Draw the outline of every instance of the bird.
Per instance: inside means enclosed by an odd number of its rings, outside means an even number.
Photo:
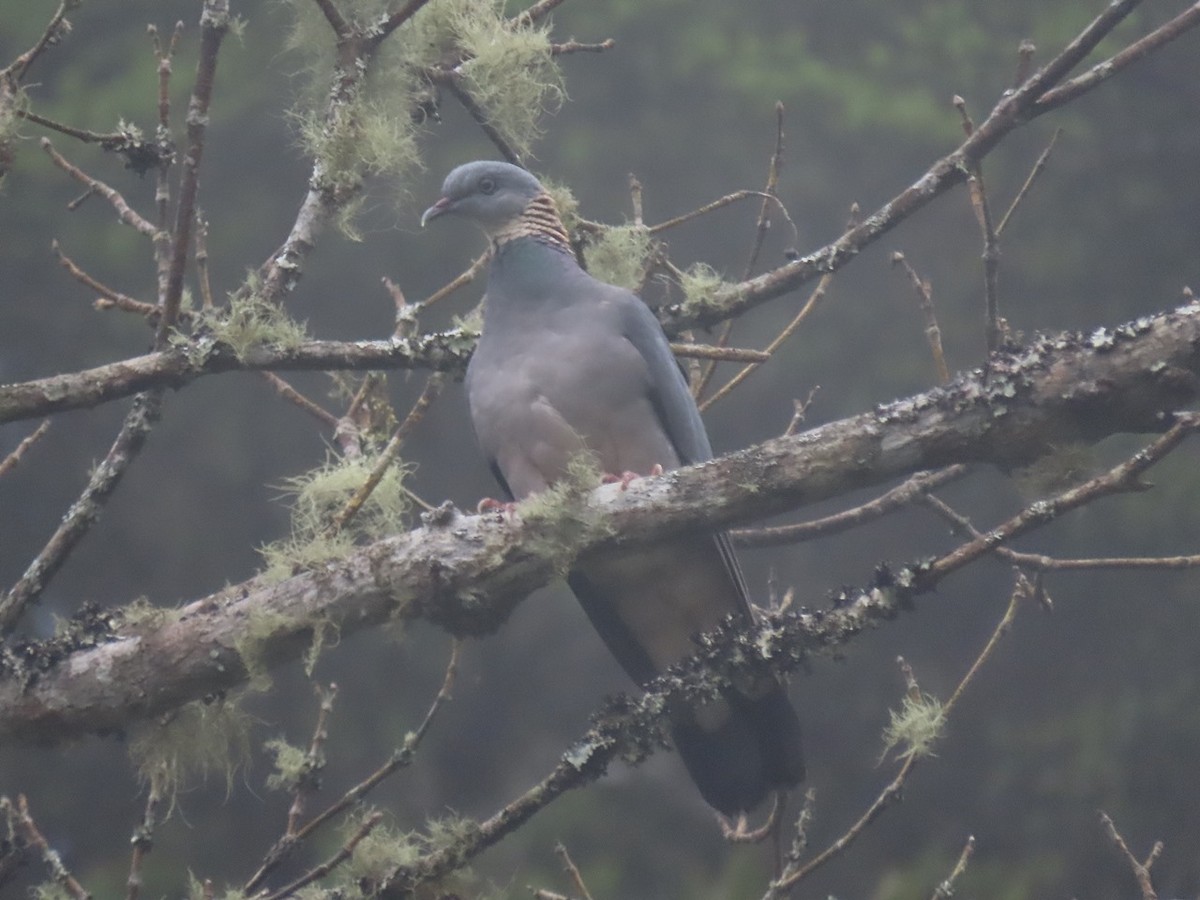
[[[712,459],[711,445],[685,376],[654,313],[637,294],[594,278],[579,264],[553,199],[533,174],[510,163],[482,159],[456,167],[445,178],[439,199],[421,215],[421,226],[450,215],[480,225],[491,243],[481,335],[467,368],[465,385],[475,436],[496,480],[512,502],[554,486],[580,452],[592,453],[603,471],[626,480]],[[643,686],[697,649],[695,638],[731,617],[746,624],[754,619],[745,580],[726,533],[702,530],[631,550],[615,557],[577,563],[566,579],[601,639],[630,677]],[[746,815],[766,799],[801,782],[805,774],[799,719],[780,680],[773,678],[727,689],[720,698],[675,712],[668,724],[672,742],[705,802],[729,819]]]

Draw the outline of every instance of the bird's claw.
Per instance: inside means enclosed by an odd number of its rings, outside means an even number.
[[[637,473],[627,470],[618,475],[607,473],[602,476],[602,484],[620,484],[622,491],[626,491],[631,483],[642,476]],[[655,464],[651,469],[647,476],[655,476],[662,475],[664,470],[661,464]]]
[[[498,500],[494,498],[486,497],[479,501],[477,508],[477,513],[482,514],[493,512],[499,513],[502,517],[511,515],[516,508],[516,502]]]

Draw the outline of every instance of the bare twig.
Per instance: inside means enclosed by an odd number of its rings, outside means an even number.
[[[1139,862],[1130,850],[1126,842],[1119,832],[1110,816],[1105,811],[1099,811],[1099,817],[1108,837],[1128,864],[1138,884],[1142,900],[1157,900],[1157,894],[1153,886],[1150,870],[1164,848],[1162,841],[1156,841],[1144,862]]]
[[[157,822],[158,809],[162,799],[158,779],[150,779],[146,803],[142,820],[134,830],[131,840],[132,847],[130,869],[127,879],[127,900],[138,900],[143,885],[142,868],[145,856],[150,853],[153,847],[153,837]]]
[[[581,43],[572,39],[562,43],[555,43],[551,45],[551,55],[556,56],[584,52],[597,53],[606,51],[615,47],[615,41],[610,38],[597,43]]]
[[[849,848],[865,830],[883,811],[900,797],[903,787],[920,756],[914,752],[905,755],[898,772],[867,809],[847,830],[818,855],[803,865],[794,860],[790,861],[781,875],[770,884],[763,900],[772,900],[786,896],[789,890],[813,872]],[[959,683],[951,697],[942,707],[942,718],[946,719],[967,688],[984,665],[991,657],[1001,638],[1009,631],[1020,604],[1027,596],[1025,585],[1018,578],[1018,583],[1012,592],[1005,612],[983,648]]]
[[[778,197],[762,191],[743,189],[726,195],[693,210],[647,228],[647,232],[652,235],[665,231],[745,199],[757,197],[776,207],[792,229],[793,242],[799,241],[798,230],[783,203]]]
[[[1026,196],[1046,166],[1057,141],[1063,132],[1060,126],[1054,132],[1048,144],[1039,156],[1026,179],[996,228],[996,235],[1002,234],[1012,215]]]
[[[526,27],[539,21],[564,2],[564,0],[539,0],[520,13],[513,20],[514,24],[521,27]]]
[[[312,416],[332,431],[336,431],[341,422],[339,418],[302,394],[284,379],[273,372],[263,371],[258,374],[282,397]]]
[[[418,728],[406,736],[403,746],[397,749],[382,766],[361,782],[350,789],[340,798],[291,834],[286,835],[271,848],[263,863],[243,887],[243,892],[248,895],[256,891],[270,873],[289,855],[291,851],[321,826],[362,800],[372,789],[389,776],[410,763],[440,709],[450,699],[461,653],[461,641],[456,639],[452,642],[450,655],[442,683]]]
[[[100,194],[111,204],[117,213],[119,220],[152,239],[157,237],[159,230],[155,225],[135,211],[127,202],[122,194],[103,182],[88,175],[68,161],[56,151],[48,138],[42,138],[41,146],[55,164],[73,178],[88,188],[89,192]]]
[[[463,107],[499,151],[506,161],[518,166],[524,167],[524,163],[518,151],[493,125],[486,111],[481,108],[462,84],[462,76],[455,71],[443,68],[432,68],[426,73],[430,80],[447,88]]]
[[[1200,567],[1200,554],[1176,556],[1151,557],[1063,558],[1051,557],[1043,554],[1017,551],[1005,546],[997,546],[992,551],[999,557],[1010,563],[1023,569],[1036,572],[1082,570],[1097,570],[1120,569],[1142,570],[1146,569],[1165,570],[1186,569]],[[985,540],[985,536],[975,528],[969,519],[956,511],[937,497],[925,495],[915,499],[923,503],[948,521],[958,530],[977,540]]]
[[[491,252],[489,248],[478,256],[469,267],[445,285],[437,290],[417,306],[421,309],[426,308],[448,296],[460,288],[472,282],[484,268],[491,256]]]
[[[729,533],[736,546],[759,547],[801,542],[846,531],[912,504],[935,489],[965,476],[969,470],[967,466],[960,464],[934,471],[917,473],[877,498],[848,510],[812,521],[780,526],[734,530]]]
[[[0,71],[0,80],[10,80],[14,83],[20,83],[27,73],[30,67],[47,48],[60,42],[70,32],[70,23],[65,19],[68,12],[78,7],[80,0],[62,0],[37,42],[30,49],[23,53],[4,69]]]
[[[989,353],[998,349],[1004,338],[1004,329],[999,310],[998,285],[999,247],[985,185],[981,160],[967,160],[968,170],[967,184],[971,205],[983,236],[984,285],[985,289],[985,328],[986,348]],[[974,133],[975,125],[967,110],[965,100],[957,94],[952,100],[960,114],[964,131],[968,138]],[[933,332],[926,328],[932,343],[936,337],[937,347],[935,355],[941,351],[940,333],[934,321]],[[949,374],[943,361],[938,370],[944,372],[943,383],[948,380]],[[918,285],[922,284],[919,279],[915,279]],[[928,291],[922,290],[921,294],[926,295]],[[932,311],[931,299],[928,310]]]
[[[817,385],[811,389],[804,400],[793,399],[793,413],[782,435],[783,437],[791,436],[797,433],[801,425],[805,422],[807,411],[821,386]]]
[[[560,842],[555,845],[555,853],[560,859],[574,886],[584,900],[592,900],[592,897],[586,885],[578,868],[572,859],[564,844]]]
[[[941,334],[932,297],[932,288],[929,281],[921,278],[902,252],[897,251],[892,254],[892,264],[901,266],[909,277],[917,296],[920,309],[925,320],[925,332],[938,374],[939,383],[946,384],[950,379],[950,372],[946,361],[941,339]]]
[[[302,888],[324,877],[336,868],[351,858],[356,847],[364,839],[382,822],[384,816],[383,812],[375,811],[368,815],[342,847],[328,860],[310,870],[283,888],[267,896],[266,900],[281,900],[294,894]]]
[[[42,421],[34,431],[21,440],[17,446],[0,461],[0,478],[12,470],[19,464],[26,453],[33,445],[45,435],[50,426],[50,419]]]
[[[770,343],[763,352],[769,357],[774,354],[823,300],[833,276],[828,272],[820,280],[801,309]],[[753,362],[746,365],[718,390],[699,405],[701,412],[705,411],[732,391],[749,377],[762,363]]]
[[[769,161],[764,193],[772,196],[776,195],[779,173],[781,168],[784,136],[783,123],[784,105],[778,100],[776,106],[776,132],[775,147]],[[742,281],[747,280],[752,275],[767,232],[770,226],[771,202],[764,197],[761,205],[756,225],[755,236],[747,262],[743,272]],[[716,361],[705,367],[699,378],[693,380],[692,393],[697,399],[704,395],[716,371]],[[734,323],[732,318],[724,323],[716,344],[719,347],[725,347],[730,339]]]
[[[338,693],[337,683],[331,683],[327,689],[315,686],[319,702],[318,715],[305,759],[304,777],[298,778],[293,787],[293,799],[288,812],[285,836],[294,839],[297,833],[300,819],[304,815],[308,798],[317,788],[317,777],[325,764],[324,745],[328,737],[328,720]]]
[[[1111,57],[1093,66],[1086,72],[1052,89],[1045,91],[1038,99],[1035,105],[1038,113],[1061,106],[1120,72],[1125,68],[1164,46],[1200,23],[1200,3],[1195,3],[1182,13]]]
[[[163,314],[157,324],[155,342],[157,349],[166,346],[179,315],[183,289],[184,272],[191,242],[191,231],[197,216],[196,202],[199,188],[199,175],[220,46],[230,24],[228,0],[205,0],[200,20],[201,34],[198,65],[187,114],[187,148],[182,161],[183,169],[170,256],[170,264],[165,281],[165,292],[158,298]]]
[[[65,866],[58,852],[51,847],[41,832],[31,815],[25,795],[21,794],[17,799],[17,803],[14,808],[8,797],[0,797],[0,810],[12,816],[25,842],[36,848],[51,874],[52,879],[76,900],[90,900],[91,895],[80,883]]]
[[[157,389],[138,395],[105,459],[96,466],[84,491],[67,512],[54,534],[14,586],[0,596],[0,635],[8,634],[14,629],[28,606],[35,601],[75,547],[98,517],[104,505],[141,449],[150,431],[157,422],[161,412],[162,390]]]
[[[1097,498],[1115,493],[1145,490],[1145,486],[1139,479],[1142,473],[1159,461],[1192,433],[1200,429],[1200,414],[1179,414],[1175,425],[1130,458],[1095,478],[1052,497],[1039,500],[998,526],[941,557],[931,565],[931,574],[941,575],[954,570],[986,553],[994,552],[997,547],[1017,537]]]
[[[119,292],[98,281],[80,267],[63,252],[57,240],[53,240],[52,249],[58,258],[60,264],[73,278],[101,295],[102,300],[107,302],[102,304],[99,299],[96,306],[101,309],[115,307],[151,318],[158,315],[157,307],[137,300]]]
[[[948,877],[938,885],[933,894],[931,900],[950,900],[955,894],[954,886],[956,881],[965,871],[975,847],[975,836],[969,836],[954,867]]]
[[[704,344],[682,343],[671,343],[671,349],[676,356],[687,358],[720,361],[761,363],[770,360],[770,354],[765,351],[761,351],[748,348],[741,348]]]
[[[330,530],[334,533],[345,528],[357,514],[395,460],[409,433],[422,419],[430,406],[441,392],[445,379],[439,372],[429,376],[421,394],[381,452],[372,470],[364,482],[330,524]]]

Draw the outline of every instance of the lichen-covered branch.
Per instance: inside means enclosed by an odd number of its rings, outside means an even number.
[[[1119,432],[1162,432],[1173,426],[1176,411],[1200,401],[1200,301],[1180,309],[1087,336],[1064,334],[990,360],[987,374],[973,372],[946,386],[795,436],[777,438],[704,464],[636,481],[625,490],[609,485],[553,505],[519,506],[515,520],[444,513],[422,527],[371,545],[336,563],[273,584],[257,578],[192,603],[158,624],[135,631],[104,619],[88,647],[31,648],[23,657],[19,646],[0,662],[0,739],[57,741],[88,732],[119,730],[131,722],[245,681],[250,668],[268,667],[303,654],[315,634],[331,626],[343,635],[390,620],[424,618],[459,636],[494,631],[527,593],[551,580],[580,556],[608,553],[700,526],[716,527],[782,512],[924,469],[965,460],[1004,466],[1023,465],[1069,441],[1094,440]]]

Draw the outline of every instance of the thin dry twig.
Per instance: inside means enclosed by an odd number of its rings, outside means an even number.
[[[164,312],[156,325],[155,344],[158,349],[165,347],[178,320],[182,298],[184,273],[191,241],[191,231],[197,216],[196,204],[199,188],[199,176],[220,47],[230,24],[229,0],[205,0],[200,20],[201,33],[198,64],[186,118],[187,146],[182,160],[183,170],[163,294],[157,299]]]
[[[38,850],[44,863],[50,871],[52,879],[76,900],[91,900],[91,895],[65,866],[59,853],[50,846],[30,814],[27,798],[21,793],[14,808],[8,797],[0,797],[0,810],[11,816],[26,843]]]
[[[776,102],[776,134],[774,150],[769,161],[764,193],[775,196],[777,191],[779,174],[782,164],[784,134],[783,125],[784,106],[780,100]],[[752,275],[771,223],[770,217],[771,205],[770,201],[764,198],[761,205],[756,225],[755,236],[747,262],[743,272],[742,281],[746,280]],[[693,380],[692,394],[695,399],[704,395],[715,373],[717,363],[713,362],[706,366],[699,378]],[[730,341],[735,319],[731,318],[724,323],[715,345],[722,348]]]
[[[106,303],[97,307],[102,309],[115,307],[149,317],[158,316],[158,309],[152,304],[146,304],[105,285],[86,272],[63,252],[57,240],[52,240],[52,250],[56,255],[60,264],[73,278],[92,290],[96,291]]]
[[[1027,177],[995,230],[997,235],[1002,234],[1014,212],[1025,198],[1034,184],[1046,167],[1050,156],[1059,138],[1063,132],[1063,128],[1057,127],[1054,132],[1048,144],[1039,156]]]
[[[905,754],[898,772],[867,809],[845,832],[814,858],[802,865],[796,860],[791,860],[779,877],[772,881],[763,900],[773,900],[786,896],[788,891],[813,872],[849,848],[865,830],[883,811],[900,797],[904,785],[920,756],[914,753]],[[1020,604],[1027,597],[1027,589],[1019,577],[1018,583],[1012,592],[1006,610],[983,648],[959,683],[951,697],[942,707],[943,721],[947,718],[967,688],[992,655],[1001,638],[1009,631]]]
[[[948,877],[938,885],[932,895],[931,900],[950,900],[954,895],[955,891],[954,886],[956,881],[965,871],[975,847],[975,836],[969,836],[954,867]]]
[[[442,683],[418,728],[406,736],[403,745],[395,751],[383,765],[361,782],[351,788],[340,798],[291,834],[283,837],[269,850],[262,864],[241,889],[247,896],[256,891],[271,872],[290,855],[293,849],[324,824],[359,802],[375,787],[393,773],[410,764],[416,752],[438,713],[451,696],[460,658],[462,642],[456,638],[451,645],[451,651]]]
[[[305,886],[322,878],[351,858],[356,847],[364,839],[383,821],[384,814],[378,810],[368,815],[342,847],[327,861],[313,868],[283,888],[269,895],[265,900],[281,900],[292,895]]]
[[[780,212],[792,230],[793,244],[799,240],[799,232],[786,207],[777,196],[756,190],[743,189],[726,195],[693,210],[647,228],[647,232],[652,235],[665,231],[745,199],[756,197],[774,205]]]
[[[396,429],[382,451],[367,478],[329,525],[330,532],[339,532],[352,521],[382,479],[387,470],[394,462],[409,433],[420,423],[428,409],[441,392],[446,378],[440,373],[434,373],[429,376],[422,392],[405,418]]]
[[[1153,885],[1150,871],[1154,863],[1162,853],[1164,846],[1162,841],[1155,842],[1145,861],[1141,862],[1134,856],[1109,815],[1103,811],[1099,811],[1099,817],[1108,837],[1128,864],[1138,884],[1142,900],[1157,900],[1157,894]]]
[[[426,308],[443,299],[474,280],[484,268],[491,256],[490,248],[482,253],[473,261],[469,267],[445,285],[437,290],[417,306],[420,310]]]
[[[769,359],[779,348],[799,327],[823,300],[833,277],[832,273],[826,273],[820,280],[800,310],[763,351]],[[711,406],[730,393],[750,376],[762,363],[753,362],[746,365],[712,395],[699,404],[701,412],[707,411]]]
[[[10,64],[0,72],[0,80],[10,80],[14,83],[20,83],[34,62],[47,48],[60,42],[70,32],[70,25],[66,18],[66,13],[80,5],[80,0],[62,0],[37,42],[28,50],[21,54]]]
[[[155,239],[160,231],[155,225],[135,211],[120,193],[105,183],[87,174],[67,160],[57,152],[48,138],[42,138],[40,144],[43,149],[57,166],[88,189],[90,193],[100,194],[112,205],[118,216],[119,220],[146,236]]]
[[[1185,11],[1137,41],[1129,45],[1111,57],[1096,64],[1080,75],[1044,92],[1034,104],[1038,113],[1060,106],[1115,75],[1180,36],[1185,32],[1200,23],[1200,3],[1195,3]]]
[[[581,43],[573,39],[565,42],[551,44],[551,56],[565,55],[582,52],[597,53],[609,50],[615,46],[616,41],[610,38],[596,43]]]
[[[1070,511],[1103,496],[1117,493],[1143,491],[1147,486],[1138,479],[1148,469],[1159,461],[1191,434],[1200,429],[1200,413],[1181,414],[1176,415],[1176,424],[1133,456],[1097,477],[1052,497],[1038,500],[1010,519],[934,561],[931,565],[929,575],[938,578],[987,553],[995,552],[996,548],[1035,528],[1040,527]]]
[[[50,420],[45,418],[33,432],[21,440],[15,448],[0,461],[0,478],[5,475],[16,467],[31,447],[46,434],[50,426]]]
[[[1200,554],[1156,557],[1057,558],[1043,554],[1014,550],[1006,546],[997,546],[992,550],[997,556],[1014,565],[1026,570],[1043,573],[1050,571],[1128,569],[1140,570],[1145,569],[1165,570],[1186,569],[1200,567]],[[952,526],[976,540],[986,540],[985,535],[978,530],[967,517],[959,513],[939,498],[927,494],[916,499],[950,522]]]
[[[287,381],[273,372],[263,370],[258,373],[282,398],[293,404],[316,419],[324,426],[335,432],[339,428],[342,420],[299,392]]]
[[[87,487],[67,512],[54,534],[12,588],[0,595],[0,635],[8,634],[14,629],[28,606],[37,599],[71,552],[97,519],[104,505],[143,446],[150,431],[161,415],[162,389],[155,389],[138,395],[105,459],[94,469]]]
[[[127,879],[127,900],[138,900],[143,886],[142,869],[145,857],[153,849],[153,837],[157,822],[158,810],[162,799],[157,779],[151,779],[142,820],[134,830],[131,840],[132,849],[129,875]]]
[[[984,285],[985,289],[985,326],[986,348],[989,353],[999,348],[1004,340],[1004,329],[999,310],[998,279],[1000,251],[985,185],[981,160],[967,160],[968,170],[967,184],[971,205],[983,236]],[[975,125],[967,110],[965,100],[957,94],[953,99],[953,103],[960,113],[964,132],[968,138],[975,132]],[[940,330],[937,334],[938,345],[940,350]]]
[[[891,260],[893,266],[899,265],[905,270],[916,293],[919,306],[925,321],[925,333],[936,367],[940,384],[947,384],[950,379],[950,371],[946,361],[941,339],[941,334],[932,297],[932,286],[928,280],[921,278],[902,252],[895,251]]]
[[[560,859],[573,884],[584,900],[592,900],[592,897],[577,866],[576,866],[564,844],[558,842],[555,847],[555,853]]]
[[[442,68],[428,69],[426,75],[430,80],[445,87],[455,98],[499,151],[505,160],[517,166],[524,167],[524,162],[519,152],[493,125],[486,111],[476,103],[474,99],[462,84],[462,76],[453,70]]]
[[[771,356],[768,352],[746,348],[740,348],[706,344],[682,343],[671,343],[671,349],[676,356],[687,358],[721,361],[763,363],[769,360]]]
[[[304,815],[308,799],[316,790],[318,785],[317,777],[325,765],[324,746],[328,738],[328,719],[332,712],[338,693],[338,687],[336,683],[331,682],[326,690],[317,685],[314,686],[319,702],[317,719],[305,760],[304,777],[297,779],[293,788],[293,799],[288,811],[285,837],[295,838],[301,817]]]
[[[970,469],[965,465],[957,464],[939,470],[916,473],[902,483],[871,501],[829,516],[810,521],[780,526],[733,530],[729,534],[735,545],[747,547],[760,547],[801,542],[846,531],[910,505],[942,486],[964,477]]]

